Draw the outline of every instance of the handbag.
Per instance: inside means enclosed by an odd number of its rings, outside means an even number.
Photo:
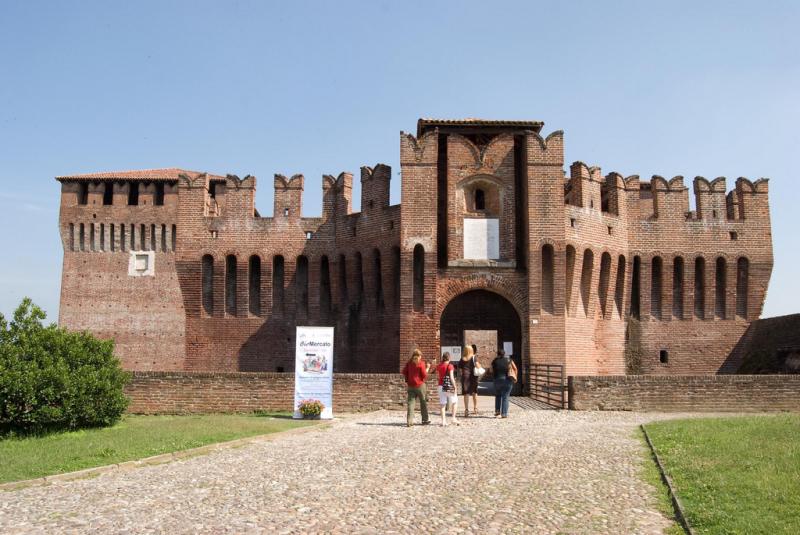
[[[518,379],[518,372],[515,364],[512,359],[509,364],[508,373],[507,372],[508,378],[513,382],[511,383],[516,383]]]
[[[455,392],[455,387],[450,377],[450,367],[448,366],[442,382],[442,390],[445,392]]]
[[[482,377],[486,372],[486,369],[480,366],[477,362],[473,356],[474,369],[473,370],[474,375],[478,378]]]

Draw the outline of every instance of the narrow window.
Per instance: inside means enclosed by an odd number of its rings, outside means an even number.
[[[619,316],[622,317],[623,313],[623,305],[626,269],[626,258],[621,254],[618,258],[618,263],[615,287],[615,303]]]
[[[155,182],[155,188],[154,199],[153,204],[157,206],[162,206],[164,203],[164,194],[165,186],[163,182]]]
[[[81,252],[85,251],[85,228],[84,223],[81,223],[79,227],[79,248]]]
[[[652,259],[651,266],[651,315],[656,319],[662,319],[662,300],[663,278],[663,262],[661,257],[657,256]]]
[[[401,255],[399,247],[393,247],[392,252],[392,278],[393,298],[393,302],[396,308],[399,308],[401,287]]]
[[[485,210],[485,192],[481,189],[476,189],[474,197],[475,205],[475,210]]]
[[[296,281],[297,313],[300,315],[308,315],[308,261],[307,257],[301,255],[297,258],[296,273]]]
[[[156,228],[155,224],[151,224],[150,231],[150,250],[152,251],[156,251],[157,245],[156,230]]]
[[[95,234],[95,224],[91,222],[90,227],[90,249],[92,252],[96,251]]]
[[[70,251],[75,251],[75,232],[74,223],[70,223],[68,232],[69,248]]]
[[[135,252],[136,248],[136,240],[135,231],[136,229],[135,224],[131,223],[130,226],[130,250]]]
[[[684,306],[683,302],[684,292],[684,262],[682,257],[677,257],[674,259],[673,270],[672,305],[672,314],[675,319],[684,319]]]
[[[116,245],[115,224],[111,223],[113,224],[110,224],[110,251],[113,252],[116,250]]]
[[[237,308],[236,290],[237,284],[237,260],[235,255],[229,255],[226,257],[225,288],[225,307],[227,315],[235,316]]]
[[[78,205],[84,205],[88,204],[88,183],[84,182],[80,182],[78,186],[79,186],[78,193]]]
[[[124,223],[119,225],[120,231],[120,250],[124,252],[125,252],[127,248],[126,235],[126,223],[125,225]]]
[[[355,252],[355,269],[356,291],[356,303],[361,304],[362,302],[364,290],[364,284],[363,269],[362,256],[360,252]]]
[[[214,306],[213,284],[214,274],[214,258],[210,255],[204,255],[202,259],[202,303],[203,309],[207,315],[212,315]]]
[[[174,252],[176,249],[176,242],[177,238],[176,229],[176,225],[173,224],[171,228],[171,250]]]
[[[659,359],[660,363],[665,364],[667,364],[669,359],[668,351],[663,349],[659,351]]]
[[[139,184],[136,182],[129,182],[128,201],[128,206],[134,206],[138,205],[139,199]]]
[[[283,310],[284,304],[284,259],[282,255],[273,256],[273,264],[272,277],[273,311],[278,312]]]
[[[308,240],[312,238],[313,234],[311,231],[306,231],[305,234],[305,238]]]
[[[581,284],[580,288],[581,298],[585,315],[589,316],[589,306],[591,283],[593,268],[593,253],[590,249],[586,249],[584,252],[581,277]]]
[[[701,319],[705,317],[705,260],[701,256],[695,259],[694,282],[694,312],[696,317]]]
[[[424,266],[425,254],[422,244],[417,244],[413,251],[413,310],[417,312],[424,312],[424,300],[425,264]]]
[[[261,258],[257,255],[252,255],[249,260],[249,276],[248,280],[249,284],[249,310],[252,315],[259,316],[261,315]]]
[[[286,217],[290,216],[289,215],[289,208],[284,208],[283,215]]]
[[[105,251],[105,224],[101,222],[100,227],[100,233],[99,237],[100,251]]]
[[[607,310],[608,294],[610,278],[611,257],[609,253],[605,252],[601,257],[601,262],[598,291],[602,316],[606,318]]]
[[[715,278],[716,278],[715,291],[715,313],[718,318],[722,319],[726,319],[726,274],[727,268],[725,259],[719,256],[716,261]]]
[[[575,260],[576,254],[575,248],[569,244],[566,249],[565,276],[566,293],[565,300],[567,312],[570,315],[571,310]]]
[[[740,257],[737,262],[737,284],[736,305],[737,315],[746,320],[747,317],[749,282],[749,260],[744,257]]]
[[[330,270],[329,261],[327,256],[322,256],[320,264],[320,309],[323,315],[328,315],[331,310],[331,293]]]
[[[339,283],[340,301],[343,306],[348,302],[347,273],[346,258],[344,254],[339,255]]]
[[[373,279],[375,286],[375,302],[376,310],[380,311],[384,309],[385,307],[382,279],[381,264],[381,257],[379,249],[375,249],[373,253]]]
[[[166,225],[162,223],[161,228],[161,251],[163,252],[167,252],[167,236]]]
[[[641,273],[640,258],[638,255],[634,257],[632,275],[631,297],[630,308],[630,314],[633,318],[638,319],[640,318],[640,309]]]
[[[103,205],[113,205],[113,188],[114,182],[105,182],[104,184],[103,201]]]
[[[542,311],[553,314],[554,309],[554,250],[552,245],[547,244],[542,247],[541,272],[541,289]]]
[[[146,233],[146,228],[144,224],[140,224],[139,235],[139,239],[140,249],[138,249],[143,251],[146,250],[146,238],[145,231]]]

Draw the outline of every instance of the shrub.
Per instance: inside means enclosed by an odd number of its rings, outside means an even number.
[[[314,399],[308,399],[303,401],[299,404],[298,408],[300,412],[304,418],[316,418],[320,416],[323,409],[324,409],[324,405],[321,401]]]
[[[10,323],[0,313],[0,433],[16,432],[25,434],[64,429],[110,425],[118,420],[129,402],[122,389],[129,379],[129,374],[123,371],[118,360],[113,354],[113,340],[97,340],[87,332],[69,332],[52,324],[44,327],[45,313],[26,297],[16,310]]]

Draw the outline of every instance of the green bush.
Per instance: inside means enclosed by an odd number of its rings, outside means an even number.
[[[127,406],[128,400],[123,393],[123,388],[129,379],[129,374],[123,371],[113,352],[113,341],[96,339],[87,332],[69,332],[52,324],[44,327],[45,313],[26,297],[14,313],[13,318],[9,323],[0,313],[0,433],[7,434],[11,432],[24,434],[110,425],[118,420]]]

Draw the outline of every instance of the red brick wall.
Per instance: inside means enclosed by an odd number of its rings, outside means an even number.
[[[568,383],[570,408],[578,410],[665,411],[688,411],[754,412],[761,411],[800,411],[800,375],[719,375],[687,376],[639,376],[569,376]]]
[[[494,292],[510,302],[519,315],[522,362],[564,364],[568,374],[688,374],[720,372],[763,306],[773,263],[767,182],[739,179],[727,194],[725,180],[696,178],[692,185],[699,201],[692,212],[683,178],[639,180],[575,162],[564,175],[564,132],[557,131],[544,138],[534,132],[489,125],[464,134],[430,131],[419,138],[401,133],[402,205],[389,207],[390,167],[383,165],[362,168],[362,212],[351,213],[352,174],[323,177],[323,216],[302,218],[303,175],[276,175],[274,217],[257,217],[254,205],[255,177],[193,175],[168,182],[164,206],[153,206],[153,183],[143,182],[139,206],[125,206],[128,183],[116,183],[113,206],[102,206],[102,188],[113,179],[99,179],[90,183],[87,205],[77,205],[78,179],[62,178],[61,232],[65,250],[60,322],[65,326],[115,338],[125,367],[135,370],[254,371],[292,371],[295,325],[331,325],[336,327],[336,372],[396,372],[416,347],[429,359],[439,354],[441,314],[459,294],[477,289]],[[177,249],[157,253],[155,279],[131,281],[125,272],[127,253],[75,251],[68,225],[121,223],[177,225]],[[500,262],[472,262],[463,260],[463,217],[499,217],[500,221]],[[424,307],[414,310],[413,252],[416,245],[425,248]],[[202,309],[201,260],[204,254],[214,257],[213,312]],[[249,309],[248,259],[255,254],[261,259],[260,313]],[[746,311],[737,313],[737,262],[741,256],[750,261]],[[678,257],[684,259],[682,317],[673,312],[673,268]],[[637,257],[640,261],[640,307],[634,336],[631,332],[632,270]],[[704,308],[694,314],[695,260],[705,257]],[[226,310],[226,256],[236,257],[235,311]],[[308,259],[308,308],[299,307],[297,267],[300,255]],[[487,213],[470,213],[468,191],[478,182],[487,188]],[[726,259],[725,306],[716,310],[716,258]],[[273,258],[284,257],[283,302],[278,302],[279,289],[272,287]],[[322,257],[329,259],[331,308],[322,306]],[[553,247],[553,281],[542,282],[542,246]],[[661,261],[661,293],[653,293],[653,261]],[[543,288],[552,288],[552,307],[543,306]],[[380,256],[380,277],[375,276],[376,254]],[[668,351],[668,363],[660,363],[661,350]],[[448,253],[439,259],[439,246],[445,244]],[[574,264],[566,262],[569,250],[574,251]],[[627,356],[638,355],[635,367]]]
[[[132,380],[125,391],[132,401],[127,412],[151,414],[174,414],[231,412],[251,412],[257,410],[292,410],[294,397],[294,373],[214,373],[192,372],[134,372]],[[334,412],[351,412],[382,409],[402,409],[406,404],[406,386],[403,378],[398,374],[334,374],[333,389]],[[429,398],[435,405],[435,381],[431,380],[429,384]]]

